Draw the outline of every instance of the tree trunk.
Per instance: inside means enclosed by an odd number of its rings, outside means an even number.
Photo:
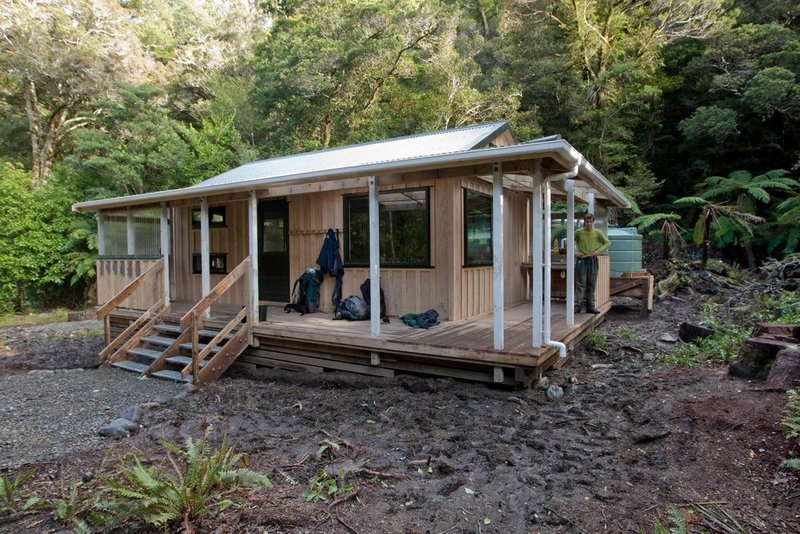
[[[750,270],[755,270],[756,266],[756,261],[752,245],[749,240],[743,244],[746,252],[748,264]]]
[[[28,129],[31,145],[31,155],[33,179],[32,185],[36,188],[40,187],[46,183],[52,171],[53,160],[58,143],[63,135],[63,130],[67,113],[67,106],[61,106],[53,111],[48,117],[45,124],[41,124],[41,111],[39,107],[36,86],[33,81],[29,80],[25,84],[24,98],[28,124]]]
[[[705,270],[707,265],[709,254],[709,241],[710,215],[705,215],[705,223],[703,229],[703,240],[701,250],[701,270]]]

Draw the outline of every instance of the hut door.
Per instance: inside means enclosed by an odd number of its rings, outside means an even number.
[[[258,207],[258,238],[259,248],[258,269],[259,301],[288,302],[290,289],[289,268],[288,204],[284,199],[259,202]]]

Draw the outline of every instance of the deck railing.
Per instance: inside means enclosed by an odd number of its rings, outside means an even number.
[[[165,298],[162,291],[161,297],[114,339],[112,339],[111,332],[110,314],[126,300],[158,275],[165,272],[163,257],[154,263],[104,304],[100,308],[97,312],[97,318],[104,321],[105,341],[105,347],[99,356],[103,359],[108,359],[118,351],[125,343],[135,337],[137,332],[141,331],[145,326],[153,322],[156,317],[165,309]],[[156,287],[163,288],[163,282]]]
[[[252,299],[252,289],[249,276],[245,276],[250,272],[250,257],[248,256],[232,271],[215,286],[208,294],[195,304],[180,320],[180,326],[183,331],[191,329],[192,358],[191,371],[194,382],[198,384],[202,382],[200,370],[200,362],[204,360],[236,326],[246,319],[245,333],[239,332],[239,335],[246,335],[248,342],[252,341],[253,312]],[[245,293],[246,304],[219,332],[201,351],[199,347],[199,334],[202,329],[207,310],[239,280],[244,275],[247,285]],[[188,374],[189,369],[185,369],[184,374]]]

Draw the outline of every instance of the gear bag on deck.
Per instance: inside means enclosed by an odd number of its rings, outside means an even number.
[[[370,279],[368,278],[361,284],[360,288],[363,299],[366,303],[367,307],[367,317],[370,318],[371,288]],[[381,287],[379,292],[380,300],[380,319],[386,319],[386,307],[385,296],[382,288]]]
[[[292,291],[292,302],[288,303],[284,306],[284,312],[289,313],[293,310],[298,312],[302,315],[316,312],[319,306],[319,289],[322,273],[313,268],[308,268],[294,283]]]

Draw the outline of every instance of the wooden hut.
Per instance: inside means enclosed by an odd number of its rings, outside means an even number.
[[[102,356],[116,365],[144,373],[202,383],[220,376],[232,363],[319,372],[341,370],[386,376],[399,372],[417,372],[524,385],[564,358],[569,348],[602,319],[610,307],[608,260],[602,257],[596,299],[600,315],[574,314],[572,308],[574,206],[577,200],[594,212],[602,229],[607,207],[627,207],[627,200],[560,135],[520,143],[502,121],[251,162],[187,188],[77,203],[73,209],[97,212],[100,249],[97,268],[99,315],[106,323],[106,346]],[[339,237],[344,268],[342,296],[359,295],[362,282],[371,279],[371,320],[353,322],[332,320],[334,278],[326,277],[321,284],[320,310],[310,314],[284,313],[295,280],[309,267],[314,267],[328,228]],[[411,329],[398,317],[431,309],[438,311],[440,324],[428,329]],[[563,242],[551,233],[551,198],[565,199]],[[380,322],[378,287],[384,290],[389,323]]]

